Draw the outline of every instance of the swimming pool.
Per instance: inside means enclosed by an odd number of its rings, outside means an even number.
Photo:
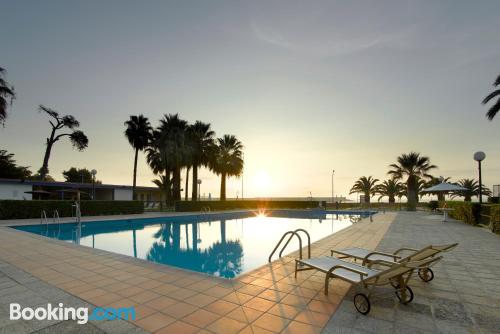
[[[308,231],[313,242],[347,227],[374,212],[364,212],[300,210],[275,210],[264,214],[250,211],[219,214],[209,214],[126,220],[82,222],[80,228],[76,223],[18,226],[14,228],[44,236],[159,263],[196,271],[226,278],[233,278],[240,274],[256,268],[266,263],[269,255],[285,231],[301,228]],[[298,243],[295,239],[288,247],[285,254],[298,249]]]

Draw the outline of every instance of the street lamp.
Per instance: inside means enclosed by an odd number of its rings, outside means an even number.
[[[92,169],[91,171],[92,179],[92,200],[95,200],[95,176],[97,173],[96,169]]]
[[[479,180],[479,203],[482,204],[482,178],[481,167],[481,163],[486,157],[485,153],[481,151],[479,151],[473,154],[475,155],[473,156],[474,160],[478,162]]]
[[[335,170],[332,170],[331,188],[332,192],[332,206],[334,203],[334,176]]]
[[[201,200],[201,188],[202,180],[200,179],[197,180],[198,188],[198,200]]]

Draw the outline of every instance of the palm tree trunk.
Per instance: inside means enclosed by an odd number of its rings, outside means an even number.
[[[364,200],[365,203],[368,204],[370,203],[370,193],[365,193],[364,196],[365,197]]]
[[[50,157],[52,147],[54,143],[54,139],[56,128],[53,127],[52,130],[50,138],[47,138],[47,145],[44,157],[42,166],[40,170],[40,177],[43,182],[44,180],[49,171],[48,168],[48,164]]]
[[[181,199],[180,190],[180,184],[181,180],[180,175],[180,168],[176,166],[173,170],[172,181],[173,188],[172,186],[173,197],[172,195],[174,201],[178,201]]]
[[[415,177],[414,176],[410,176],[409,178],[408,176],[407,187],[407,210],[410,211],[416,211],[417,195],[418,197],[417,190],[417,181]]]
[[[221,183],[220,196],[220,200],[226,200],[226,175],[227,174],[223,173],[221,175]]]
[[[189,166],[187,166],[186,169],[186,174],[185,187],[184,191],[185,195],[185,201],[189,200],[188,199],[188,194],[189,178],[189,172],[191,167]]]
[[[389,203],[394,204],[395,202],[395,197],[393,196],[389,196]]]
[[[133,176],[133,200],[136,200],[136,181],[137,169],[138,151],[139,151],[138,148],[136,148],[135,153],[134,163]]]
[[[165,181],[164,188],[166,197],[166,201],[167,205],[170,205],[172,201],[171,183],[170,178],[170,171],[171,170],[167,169],[165,171]]]
[[[193,201],[197,201],[198,197],[198,184],[197,186],[198,178],[198,166],[195,164],[193,164],[192,169],[192,195],[191,200]]]
[[[220,224],[221,242],[222,244],[226,244],[226,220],[224,219],[222,219]]]

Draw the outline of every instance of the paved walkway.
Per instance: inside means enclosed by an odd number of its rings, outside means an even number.
[[[85,303],[96,306],[135,307],[138,318],[132,324],[148,332],[160,333],[213,333],[217,334],[246,333],[262,334],[271,333],[320,333],[340,303],[350,286],[341,282],[331,283],[332,293],[326,298],[322,292],[324,276],[319,273],[307,272],[301,273],[299,279],[294,279],[294,256],[288,256],[233,280],[226,280],[95,249],[75,245],[0,226],[0,262],[40,284],[72,297],[74,303]],[[359,223],[317,242],[313,246],[313,256],[328,254],[330,247],[344,247],[352,245],[374,248],[383,237],[395,214],[378,215],[373,223],[368,221]],[[17,281],[15,290],[0,285],[0,295],[10,296],[6,300],[0,301],[3,308],[8,307],[9,301],[21,300],[27,303],[37,295],[37,288],[30,287],[29,283],[11,277],[6,280]],[[0,312],[0,326],[8,332],[16,326],[19,333],[29,333],[39,329],[28,326],[24,327],[6,319],[7,314]],[[90,332],[97,330],[113,333],[115,321],[110,321],[109,327],[104,329],[102,323],[96,322],[86,327]],[[63,295],[51,295],[46,298],[55,305],[64,299]],[[39,326],[50,328],[50,324],[46,323]],[[54,332],[56,328],[52,327],[47,331]],[[114,333],[123,332],[115,329]]]
[[[406,306],[396,302],[393,293],[385,299],[374,300],[371,311],[367,317],[356,312],[352,302],[353,290],[348,294],[323,331],[324,334],[343,333],[476,333],[500,333],[500,236],[495,235],[484,229],[467,225],[460,222],[440,222],[441,216],[431,215],[427,213],[410,213],[400,212],[376,249],[383,251],[395,250],[403,246],[418,248],[430,244],[444,244],[456,242],[460,243],[456,249],[446,254],[442,262],[434,268],[435,279],[428,284],[417,279],[410,283],[415,295],[414,301]]]

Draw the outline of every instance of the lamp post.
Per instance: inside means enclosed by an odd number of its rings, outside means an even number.
[[[481,151],[475,152],[473,158],[478,162],[479,182],[479,203],[482,204],[482,180],[481,163],[486,157],[485,153]]]
[[[95,176],[97,173],[96,169],[92,169],[91,171],[92,177],[92,200],[95,200]]]
[[[200,202],[201,198],[201,188],[202,180],[200,179],[197,180],[198,188],[198,199]]]
[[[335,170],[332,170],[331,186],[332,198],[332,206],[334,203],[334,176]]]

